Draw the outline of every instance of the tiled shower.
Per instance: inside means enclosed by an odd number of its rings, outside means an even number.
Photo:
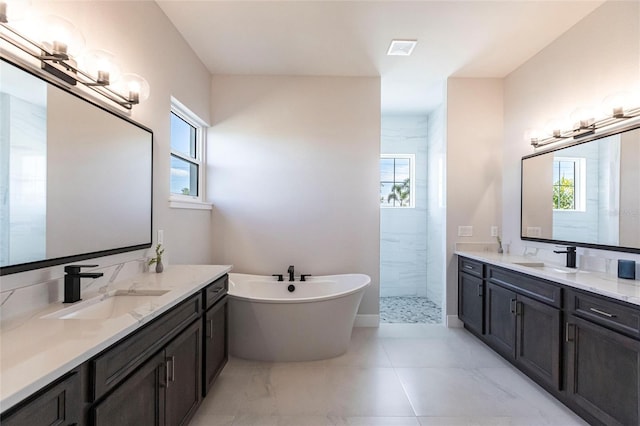
[[[443,300],[444,278],[443,262],[444,252],[443,234],[444,210],[444,193],[441,183],[443,175],[443,126],[441,108],[421,116],[382,116],[381,154],[414,155],[415,180],[413,192],[413,207],[381,208],[380,301],[381,322],[418,323],[442,323],[441,305]]]

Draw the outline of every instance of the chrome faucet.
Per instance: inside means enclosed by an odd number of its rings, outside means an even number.
[[[64,280],[64,303],[73,303],[81,300],[80,282],[82,278],[98,278],[103,276],[103,273],[98,272],[88,273],[81,273],[80,270],[85,267],[96,267],[99,265],[69,265],[64,268],[65,273]]]
[[[571,268],[576,268],[576,247],[574,246],[568,246],[565,251],[558,251],[554,250],[554,253],[563,254],[567,254],[566,259],[566,267]]]
[[[287,271],[289,275],[289,281],[292,282],[294,281],[294,267],[292,264],[288,269]]]

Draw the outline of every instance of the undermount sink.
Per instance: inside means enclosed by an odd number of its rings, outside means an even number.
[[[533,267],[540,268],[538,267],[543,267],[546,265],[542,262],[536,261],[527,261],[523,262],[511,262],[515,265],[523,266],[528,267]]]
[[[516,265],[533,268],[538,268],[543,269],[547,271],[565,274],[575,274],[579,273],[583,274],[590,273],[587,271],[579,270],[575,268],[564,268],[555,266],[547,265],[545,263],[538,261],[525,261],[521,262],[511,262]]]
[[[91,299],[79,302],[69,307],[41,317],[43,319],[85,319],[100,320],[115,318],[129,313],[146,305],[150,308],[153,308],[152,304],[156,301],[158,297],[165,294],[170,290],[138,290],[134,291],[122,290],[118,290],[103,296],[98,296]]]

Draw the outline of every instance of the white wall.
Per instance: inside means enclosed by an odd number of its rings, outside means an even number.
[[[500,216],[502,181],[503,97],[503,84],[501,79],[449,78],[447,84],[446,116],[447,164],[446,228],[447,232],[446,257],[447,272],[446,315],[457,315],[457,257],[453,254],[456,242],[495,242],[495,237],[490,237],[491,225],[501,226]],[[458,237],[458,226],[473,226],[473,237]],[[517,206],[504,206],[505,209],[517,210]]]
[[[295,265],[297,274],[308,273],[316,275],[357,272],[368,274],[372,280],[360,307],[360,314],[378,314],[379,290],[379,216],[380,78],[316,77],[214,76],[212,80],[212,126],[209,132],[208,181],[210,200],[214,205],[214,233],[214,263],[232,263],[236,272],[264,274],[285,273],[288,265]]]
[[[34,1],[32,5],[35,12],[58,15],[72,22],[83,34],[89,47],[107,49],[116,55],[123,71],[138,73],[147,79],[151,88],[151,98],[133,109],[131,118],[154,130],[154,159],[153,230],[164,229],[164,240],[166,248],[166,257],[169,263],[210,263],[212,259],[211,224],[211,212],[205,211],[170,209],[168,205],[169,190],[170,126],[169,119],[170,97],[174,96],[204,119],[208,119],[210,112],[210,74],[160,9],[155,2],[136,1],[122,2],[100,1],[83,2],[73,1],[66,2]],[[61,299],[59,278],[63,276],[63,266],[2,277],[2,303],[10,296],[9,289],[41,283],[37,290],[33,288],[25,291],[29,293],[28,300],[20,305],[22,309],[28,309],[31,304],[36,305]],[[147,251],[138,251],[126,255],[97,259],[96,263],[105,266],[137,259],[147,255]],[[3,318],[10,310],[5,303],[3,307]],[[14,293],[11,300],[18,300]]]
[[[415,205],[411,208],[380,208],[380,230],[381,234],[380,249],[380,296],[427,296],[427,138],[428,122],[426,116],[403,115],[405,116],[382,116],[381,154],[415,154],[415,187],[412,195]]]
[[[576,108],[591,105],[598,107],[606,96],[621,91],[640,87],[640,3],[631,1],[608,1],[507,77],[504,86],[504,106],[505,110],[502,218],[505,240],[512,240],[512,251],[520,251],[525,245],[519,238],[520,208],[520,157],[534,152],[523,136],[527,128],[543,128],[549,120],[567,118]],[[640,256],[589,249],[578,249],[579,260],[588,261],[584,256],[615,258],[621,257],[640,260]],[[547,250],[553,249],[552,245],[527,242],[527,245]]]

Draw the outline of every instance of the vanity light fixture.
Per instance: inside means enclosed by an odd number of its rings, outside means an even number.
[[[0,0],[0,39],[39,61],[42,70],[71,86],[81,85],[128,110],[140,102],[148,98],[150,90],[148,82],[138,75],[130,74],[124,85],[115,85],[120,74],[111,53],[100,50],[89,51],[83,58],[79,53],[84,45],[84,40],[80,32],[69,22],[60,17],[50,16],[35,26],[35,34],[23,32],[13,24],[11,9],[12,4],[6,1]]]
[[[630,119],[634,119],[640,117],[640,106],[631,108],[626,108],[623,104],[617,103],[613,103],[607,109],[604,118],[598,119],[594,117],[595,113],[591,110],[582,108],[574,111],[570,116],[574,121],[573,128],[566,130],[555,127],[551,129],[550,136],[542,138],[535,131],[529,131],[525,133],[525,138],[530,141],[531,145],[535,148],[558,142],[565,139],[578,139],[593,134],[598,130],[610,126],[615,125]]]
[[[417,44],[417,40],[407,40],[393,39],[387,51],[387,55],[392,56],[410,56],[414,49]]]

